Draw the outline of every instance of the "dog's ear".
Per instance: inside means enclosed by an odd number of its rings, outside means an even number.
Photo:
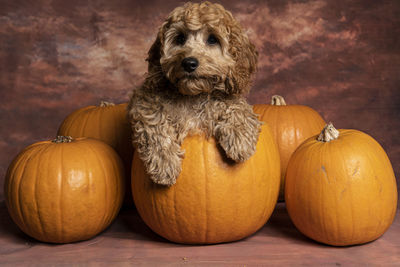
[[[148,52],[148,56],[146,60],[147,62],[148,60],[148,73],[152,73],[160,71],[161,67],[160,60],[161,58],[162,48],[164,40],[164,34],[170,24],[170,19],[167,19],[162,25],[159,29],[156,40],[154,42]]]
[[[251,75],[256,71],[257,67],[257,60],[258,54],[256,50],[254,45],[250,42],[246,34],[241,30],[240,26],[236,25],[232,27],[229,42],[230,47],[229,51],[236,63],[234,67],[231,71],[226,82],[227,92],[231,94],[245,94],[250,91],[251,83]]]
[[[148,52],[148,56],[146,60],[147,62],[148,60],[148,71],[149,73],[153,73],[154,71],[159,70],[161,66],[160,63],[161,53],[160,51],[161,47],[161,43],[160,34],[159,32],[155,41],[152,45]]]

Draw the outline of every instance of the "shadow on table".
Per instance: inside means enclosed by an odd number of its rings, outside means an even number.
[[[113,223],[103,232],[98,234],[100,235],[104,234],[120,239],[130,239],[154,242],[158,242],[164,244],[175,244],[153,232],[144,222],[140,217],[136,209],[123,208]],[[279,203],[276,207],[269,221],[258,231],[253,235],[259,235],[265,237],[273,237],[285,239],[289,239],[295,243],[313,245],[318,246],[318,243],[306,237],[297,230],[291,221],[285,207],[284,203]],[[30,244],[32,245],[39,242],[22,232],[12,220],[8,213],[5,203],[1,201],[0,206],[0,235],[2,239],[12,240],[13,244]]]
[[[299,244],[305,244],[318,246],[318,243],[308,238],[296,229],[288,214],[284,203],[278,203],[271,217],[265,225],[258,231],[254,235],[262,236],[266,238],[271,237],[281,238],[285,240],[289,240]],[[121,224],[117,226],[115,224],[112,228],[121,228],[120,231],[133,233],[136,239],[160,242],[163,243],[175,244],[154,233],[143,221],[136,210],[123,209],[121,210],[117,224]],[[125,238],[132,239],[132,235],[126,235]],[[246,238],[242,240],[248,239]]]
[[[136,209],[129,209],[123,208],[119,214],[116,222],[113,226],[113,231],[117,231],[128,232],[132,234],[121,236],[121,238],[132,239],[133,234],[135,239],[160,242],[163,243],[171,243],[171,242],[158,235],[151,230],[144,222],[140,217]]]
[[[21,231],[11,218],[6,207],[5,202],[0,202],[0,239],[1,239],[0,243],[6,242],[9,247],[3,247],[0,245],[0,254],[9,253],[15,250],[23,249],[32,246],[38,242]]]
[[[165,243],[170,241],[164,239],[156,234],[149,228],[145,224],[137,213],[136,209],[129,209],[123,208],[120,213],[112,224],[102,232],[89,240],[93,239],[100,236],[104,233],[113,237],[115,236],[119,238],[126,239],[146,240],[151,241],[157,241]],[[0,202],[0,236],[2,241],[7,240],[8,244],[10,241],[16,245],[33,245],[38,243],[45,244],[47,243],[38,241],[23,233],[13,221],[10,216],[4,202]]]
[[[312,240],[305,236],[299,231],[297,230],[295,226],[292,222],[287,211],[284,203],[278,203],[275,208],[273,213],[268,221],[256,234],[263,235],[267,236],[280,237],[284,239],[289,239],[294,242],[300,244],[305,244],[318,246],[318,243]]]

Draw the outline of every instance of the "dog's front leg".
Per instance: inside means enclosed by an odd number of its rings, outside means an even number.
[[[214,135],[225,152],[227,156],[237,162],[242,162],[248,159],[254,154],[260,130],[261,122],[257,119],[257,115],[252,110],[251,106],[244,101],[240,101],[233,104],[229,104],[225,112],[220,115],[213,132]]]
[[[177,178],[181,171],[181,163],[184,153],[181,149],[178,143],[176,133],[174,129],[170,124],[166,114],[163,114],[161,110],[146,110],[142,109],[135,114],[133,110],[130,115],[135,117],[132,122],[133,134],[133,141],[139,154],[150,177],[155,183],[169,186],[175,184]]]

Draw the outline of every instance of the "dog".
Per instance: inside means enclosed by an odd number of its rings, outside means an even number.
[[[261,127],[261,123],[244,97],[249,92],[251,85],[251,76],[255,73],[258,55],[254,45],[250,42],[246,34],[230,12],[224,9],[221,5],[208,2],[194,3],[189,2],[173,10],[159,29],[157,36],[148,53],[148,71],[142,85],[132,93],[128,107],[128,116],[132,126],[133,136],[133,143],[150,177],[155,183],[169,186],[174,184],[181,171],[181,163],[184,156],[181,146],[185,136],[204,133],[207,138],[214,137],[228,158],[236,162],[243,162],[254,154]]]

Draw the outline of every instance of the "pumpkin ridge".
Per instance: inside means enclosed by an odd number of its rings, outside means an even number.
[[[19,214],[20,219],[22,217],[21,212],[19,206],[20,205],[15,203],[19,203],[19,200],[12,201],[8,201],[14,196],[12,195],[18,195],[13,193],[14,189],[15,186],[11,186],[16,183],[15,180],[17,180],[16,170],[18,170],[17,166],[21,165],[22,158],[27,155],[21,153],[16,156],[16,157],[11,163],[7,170],[7,174],[6,172],[7,177],[10,177],[10,179],[6,180],[4,185],[5,201],[7,207],[10,211],[10,212],[11,217],[15,217],[14,212],[11,212],[13,210],[13,211],[17,210],[17,214],[18,212]],[[15,204],[12,210],[10,206],[12,202],[13,203]],[[26,151],[26,147],[25,149],[22,151]],[[15,208],[17,206],[19,207]]]
[[[107,107],[99,107],[100,111],[97,117],[98,117],[99,121],[99,130],[101,134],[100,139],[100,140],[104,140],[108,139],[109,133],[103,130],[105,124],[101,122],[106,121],[107,121],[109,116],[115,116],[115,112],[107,112]],[[117,132],[116,122],[116,119],[113,119],[107,126],[111,128],[112,128],[113,136],[109,145],[115,150],[117,149],[117,141],[118,137],[114,138],[118,135],[114,134]]]
[[[80,115],[81,111],[77,110],[76,110],[65,118],[60,127],[58,131],[57,135],[65,135],[65,133],[70,133],[73,126],[73,122],[79,118],[78,116]]]
[[[323,218],[325,207],[324,208],[324,203],[323,201],[319,201],[319,208],[317,217],[319,218],[319,224],[321,225],[322,229],[322,235],[326,236],[327,234],[327,230],[325,222]],[[323,184],[324,181],[322,179],[318,179],[318,184],[319,186],[318,190],[320,199],[322,199],[323,198],[325,194]],[[318,158],[322,159],[321,160],[321,163],[324,163],[324,158],[322,157],[323,153],[323,149],[322,149],[320,150],[319,151]],[[318,239],[322,237],[318,236]],[[328,180],[327,176],[326,179]]]
[[[349,206],[351,206],[351,213],[352,227],[351,242],[354,242],[355,228],[354,221],[355,223],[354,217],[354,213],[355,213],[353,204]],[[353,150],[352,147],[353,147],[351,142],[346,142],[346,138],[341,138],[343,143],[343,140],[345,144],[347,143],[347,146],[346,146],[348,150]],[[350,196],[350,200],[352,204],[354,199],[352,190],[353,191],[352,187],[350,187],[349,190]],[[345,157],[343,153],[341,153],[343,160],[343,164],[345,161]],[[337,138],[339,138],[342,133],[339,129],[339,134]],[[374,172],[375,175],[375,170],[373,170]],[[344,135],[343,137],[345,137]]]
[[[21,175],[16,174],[17,171],[19,166],[24,166],[22,162],[26,163],[27,159],[29,158],[29,154],[27,155],[21,153],[15,160],[15,166],[12,162],[12,170],[10,170],[10,177],[14,180],[8,180],[8,190],[6,191],[12,191],[16,190],[20,193]],[[11,192],[7,194],[10,195],[10,198],[16,195],[17,199],[14,201],[12,201],[17,208],[18,209],[12,209],[13,210],[17,210],[19,214],[18,215],[19,218],[21,218],[20,223],[23,224],[19,227],[23,228],[27,228],[23,215],[22,211],[20,198],[20,194],[15,194]],[[11,205],[10,201],[6,197],[6,203],[8,203],[7,206]],[[14,181],[12,181],[17,180],[18,185],[13,187]],[[28,151],[27,147],[24,151]],[[11,211],[11,206],[9,208]],[[12,216],[15,217],[15,215]]]
[[[116,210],[108,208],[110,209],[108,210],[112,211],[108,213],[108,216],[106,216],[106,225],[110,225],[108,224],[111,223],[111,221],[110,221],[113,216]],[[105,190],[107,191],[107,188],[114,185],[112,185],[112,182],[109,176],[105,176],[105,179],[107,187]],[[115,168],[115,164],[112,164],[111,166],[113,175],[115,175],[117,172]],[[114,198],[118,196],[119,195],[113,196],[108,196],[108,193],[106,193],[106,197],[107,196],[110,198]],[[117,182],[115,185],[116,187],[117,188],[117,192],[119,191],[119,187]],[[117,164],[119,163],[113,162]],[[125,170],[124,171],[125,173]]]
[[[69,131],[72,126],[72,124],[71,123],[66,125],[65,126],[65,121],[66,123],[68,116],[61,124],[57,132],[57,135],[63,135],[68,132],[69,132]],[[76,111],[70,115],[69,116],[73,118],[75,112],[78,112]]]
[[[79,129],[79,136],[85,136],[84,133],[86,128],[88,124],[89,118],[91,118],[93,116],[93,112],[92,111],[96,108],[92,106],[89,106],[91,107],[87,109],[82,112],[82,113],[86,115],[83,116],[83,123],[81,123],[77,124],[77,128],[79,125],[80,127],[76,129]],[[72,130],[73,123],[71,123],[71,128]],[[77,114],[81,115],[79,111],[79,113]],[[78,118],[79,120],[80,116]]]
[[[115,120],[112,120],[114,125],[113,130],[113,136],[116,137],[114,141],[115,145],[115,150],[119,152],[120,153],[122,153],[122,151],[118,151],[122,149],[120,143],[121,145],[122,139],[121,140],[120,135],[118,129],[118,121],[114,119]],[[119,115],[120,110],[119,112],[120,105],[116,105],[116,107],[115,114]]]
[[[294,127],[291,129],[294,131],[293,134],[295,142],[293,143],[300,143],[300,139],[299,132],[297,129],[299,129],[298,124],[297,112],[302,114],[303,117],[304,115],[304,114],[301,107],[297,109],[296,108],[296,113],[291,110],[290,109],[290,113],[292,117]],[[293,154],[293,151],[292,152]]]
[[[58,200],[59,208],[59,225],[57,225],[57,229],[59,230],[59,236],[60,240],[64,240],[64,226],[63,228],[64,222],[64,216],[63,212],[64,208],[63,209],[64,204],[63,201],[64,183],[64,179],[63,179],[65,171],[64,172],[65,161],[65,157],[64,153],[65,147],[64,145],[59,145],[60,161],[60,168],[61,170],[58,181],[59,189],[58,187],[59,193],[59,202]]]
[[[307,112],[311,114],[313,114],[313,118],[314,116],[314,112],[316,112],[307,106],[300,106],[299,110],[303,118],[307,118]],[[313,126],[310,120],[307,120],[307,128],[310,129],[310,133],[313,127],[311,126]],[[305,134],[303,133],[302,139],[298,146],[306,140]]]
[[[107,189],[113,181],[110,176],[105,176],[105,180],[106,188],[105,186],[106,194],[107,198],[120,199],[120,206],[113,206],[112,205],[110,209],[109,200],[107,205],[108,215],[106,223],[102,228],[102,231],[108,227],[109,227],[113,219],[118,213],[121,207],[124,198],[125,190],[125,184],[122,180],[126,181],[124,175],[126,174],[124,165],[121,158],[119,157],[118,153],[114,150],[108,145],[104,143],[104,150],[112,150],[116,157],[114,157],[111,165],[113,172],[111,173],[115,176],[118,172],[118,165],[123,171],[117,179],[113,179],[116,181],[114,185],[116,188],[115,196],[111,195],[111,197]],[[104,162],[100,156],[101,163],[105,163]],[[105,165],[102,165],[103,170]]]
[[[252,192],[256,192],[255,188],[256,184],[256,181],[257,177],[255,175],[255,167],[256,167],[253,160],[252,159],[254,155],[254,154],[247,160],[249,160],[250,166],[251,174]],[[255,203],[255,198],[252,198],[251,203],[252,203],[251,206],[256,206],[254,205],[258,203]],[[260,136],[259,136],[257,142],[258,143]],[[256,153],[256,152],[257,151],[253,152]],[[258,230],[259,229],[255,230],[258,231]],[[261,133],[258,134],[260,135]]]
[[[329,182],[327,183],[332,187],[336,187],[336,179],[332,174],[331,168],[329,164],[330,163],[335,161],[332,161],[332,151],[331,146],[327,145],[326,146],[322,145],[323,149],[321,151],[323,156],[324,154],[325,156],[325,165],[324,163],[325,169],[325,174]],[[325,236],[328,236],[329,239],[331,239],[335,240],[336,236],[334,235],[341,235],[340,230],[337,226],[336,223],[331,222],[327,222],[331,225],[326,226],[328,224],[325,223],[326,230],[325,228]],[[328,234],[331,227],[333,228],[336,227],[335,231],[329,236]],[[322,217],[326,217],[326,214],[328,209],[324,209]],[[333,197],[335,204],[336,207],[337,205],[337,200],[336,196]],[[324,186],[326,192],[327,190],[330,195],[329,189],[328,187],[328,191]],[[337,215],[339,214],[335,213],[335,217],[339,216]],[[329,170],[329,174],[328,176],[328,172]],[[354,216],[353,214],[352,212],[352,216]]]
[[[268,141],[266,136],[260,132],[258,142],[260,142],[263,147],[262,146],[262,151],[268,151],[270,148],[267,147],[266,144]],[[267,199],[264,200],[268,200],[268,204],[270,201],[270,199],[272,199],[272,196],[273,190],[270,189],[272,188],[268,188],[268,192],[269,192]],[[271,137],[274,141],[275,140],[273,134],[272,136],[272,131],[270,126],[269,125],[266,127],[263,128],[268,128],[271,134],[270,139]],[[267,213],[268,211],[266,207],[263,212],[263,219],[267,217]],[[270,160],[271,156],[269,152],[266,158],[268,160]],[[276,149],[275,147],[276,153],[278,153],[279,154],[277,146],[277,144],[275,141]],[[280,174],[279,177],[279,188],[281,183],[280,176]],[[278,159],[280,162],[280,157],[278,154]],[[281,170],[281,168],[279,168],[279,173]],[[275,201],[277,201],[277,199],[272,200]],[[259,140],[262,139],[264,140]],[[279,196],[279,191],[278,194]],[[276,198],[278,197],[277,195]]]
[[[279,182],[279,188],[277,196],[273,196],[273,189],[272,191],[270,187],[268,187],[268,192],[269,192],[268,196],[263,200],[268,202],[267,203],[273,202],[277,202],[278,200],[279,192],[281,185],[281,177],[280,172],[281,174],[281,169],[280,165],[279,166],[279,178],[278,176]],[[267,136],[263,134],[260,131],[259,139],[263,139],[262,141],[260,140],[259,141],[262,146],[261,150],[264,151],[269,151],[270,148],[269,148],[265,145],[268,141]],[[275,150],[277,154],[277,159],[279,160],[279,164],[280,164],[280,159],[281,161],[278,149],[278,144],[274,138],[270,125],[266,125],[268,126],[263,128],[268,128],[270,137],[269,138],[273,139],[275,142]],[[268,210],[269,209],[265,208],[262,215],[263,222],[261,222],[262,226],[264,221],[268,216]],[[266,158],[271,161],[271,153],[268,153]],[[271,174],[269,178],[270,180],[272,175]],[[264,129],[265,133],[267,133],[266,129],[265,131]]]
[[[116,211],[115,208],[110,210],[111,212],[108,213],[108,216],[106,221],[106,225],[108,225],[111,223],[112,219],[114,216]],[[118,182],[115,184],[116,188],[116,194],[115,196],[111,196],[111,198],[118,198],[119,195],[123,193],[119,190],[121,189]],[[118,164],[117,162],[113,162],[113,164],[111,164],[113,176],[114,175],[117,173],[116,167]],[[110,184],[112,182],[109,176],[105,176],[105,180],[108,180],[109,183],[105,182],[107,186],[106,188],[106,192],[108,187],[110,187]],[[108,196],[108,193],[106,193],[106,196]],[[118,207],[118,211],[120,208],[121,207]],[[124,172],[122,173],[125,173],[125,169]],[[124,167],[123,165],[122,167]]]
[[[297,129],[298,129],[296,116],[295,116],[294,112],[290,109],[288,111],[287,109],[287,114],[290,114],[291,120],[293,123],[293,127],[290,127],[290,132],[291,130],[293,138],[294,139],[290,138],[291,140],[290,146],[292,146],[297,143],[298,144],[299,139],[297,135]],[[280,188],[280,195],[282,194],[283,196],[284,192],[284,184],[286,183],[286,179],[285,179],[287,168],[288,162],[290,159],[290,155],[288,159],[287,156],[285,156],[285,162],[286,168],[281,169],[284,174],[284,176],[281,176],[281,183],[283,184]],[[292,152],[289,154],[293,155],[294,151],[290,151]],[[302,110],[300,109],[296,109],[296,111]],[[287,131],[287,129],[284,130]]]
[[[281,142],[280,143],[280,138],[277,137],[280,136],[281,132],[279,130],[278,132],[278,127],[269,127],[271,130],[273,141],[274,139],[278,147],[279,147]],[[278,112],[277,114],[276,112],[276,110],[272,108],[271,109],[267,109],[267,111],[265,115],[265,117],[271,117],[266,115],[269,113],[275,113],[278,115],[274,116],[273,116],[275,120],[273,124],[273,125],[277,125],[278,119],[279,121],[281,120],[281,116],[282,114]],[[282,179],[280,176],[280,183],[279,194],[281,194]],[[279,159],[282,165],[282,158],[281,154],[278,148],[279,158]],[[282,172],[282,166],[280,166],[280,172]],[[272,124],[269,124],[269,126],[272,126]]]
[[[319,218],[319,224],[320,224],[322,228],[322,232],[324,236],[327,236],[327,231],[324,219],[323,220],[324,207],[324,203],[323,201],[319,201],[319,206],[318,213],[317,217]],[[318,179],[319,188],[318,193],[319,191],[319,198],[322,199],[325,194],[324,193],[323,181],[320,180],[322,179]],[[324,162],[323,153],[323,149],[321,149],[320,148],[318,157],[321,161],[322,164]],[[318,240],[322,237],[318,236]]]
[[[29,151],[30,152],[26,157],[23,165],[22,162],[21,165],[23,166],[23,170],[18,180],[19,182],[17,188],[18,186],[18,206],[20,211],[22,222],[23,226],[24,224],[25,229],[28,229],[26,222],[25,212],[23,210],[23,205],[22,207],[20,196],[25,194],[21,194],[22,190],[21,188],[22,180],[26,172],[28,162],[30,162],[32,158],[33,154],[33,152],[31,148]]]
[[[48,154],[46,153],[52,145],[48,144],[47,146],[42,146],[40,150],[35,153],[35,160],[39,162],[35,162],[36,168],[34,168],[35,171],[33,176],[35,180],[33,184],[34,185],[33,192],[33,202],[36,208],[41,232],[42,235],[46,235],[44,231],[44,226],[42,218],[40,211],[39,204],[37,199],[38,193],[37,189],[38,181],[38,177],[37,173],[41,162],[40,162],[42,158],[43,157]],[[47,162],[49,165],[51,161],[46,160],[43,162]]]
[[[339,216],[337,212],[335,212],[335,225],[336,229],[335,233],[338,233],[339,236],[342,235],[341,230],[341,225]],[[335,209],[338,210],[336,209],[340,208],[339,202],[337,197],[335,195]],[[352,206],[351,208],[351,213],[352,221],[355,221],[353,220],[354,216],[354,210]],[[329,162],[333,162],[332,159],[332,154],[330,153],[328,153],[329,157]],[[335,177],[335,188],[337,185],[337,180]],[[349,191],[350,195],[351,193],[351,188]],[[353,228],[353,235],[354,233],[354,226]],[[334,239],[336,239],[337,241],[337,239],[334,235]],[[343,154],[341,152],[342,156],[343,158]],[[346,189],[347,191],[347,188]],[[353,240],[353,237],[352,238]]]
[[[204,226],[205,224],[204,231],[204,242],[208,242],[209,238],[208,234],[209,224],[209,219],[207,215],[207,210],[208,212],[209,207],[207,199],[208,193],[208,175],[210,166],[207,163],[206,154],[208,154],[207,143],[205,146],[205,142],[208,142],[208,140],[204,141],[200,139],[201,148],[199,149],[202,154],[202,158],[201,156],[202,161],[199,165],[199,169],[204,169],[204,182],[205,180],[204,187],[204,199],[205,211],[203,215],[202,213],[204,220]]]
[[[153,193],[150,193],[153,205],[153,214],[152,219],[155,218],[162,218],[161,213],[159,209],[156,209],[157,205],[155,205],[156,201],[155,196]],[[145,187],[148,187],[152,189],[152,190],[156,190],[158,191],[157,185],[153,184],[150,184],[153,182],[148,180],[146,181],[145,182],[143,178],[141,182],[145,184]],[[164,228],[163,226],[162,228],[163,222],[162,220],[155,220],[156,221],[157,221],[159,226],[158,229],[157,234],[161,234],[159,232],[163,233],[163,230],[159,230]],[[155,225],[153,222],[154,220],[151,220],[151,226],[155,228],[156,229]],[[146,170],[144,168],[144,170],[145,176],[144,174],[145,180],[147,177]],[[145,210],[145,208],[143,207],[141,208]],[[157,216],[154,216],[154,214],[157,214]],[[142,196],[143,197],[144,193]]]
[[[274,142],[275,149],[274,148],[275,152],[274,154],[270,153],[269,152],[268,159],[273,159],[275,155],[275,158],[278,162],[279,160],[279,167],[277,170],[278,174],[279,173],[278,177],[278,181],[279,185],[278,188],[279,188],[274,198],[270,197],[268,198],[271,200],[276,203],[278,203],[277,202],[279,198],[279,192],[281,184],[281,166],[280,168],[281,162],[279,153],[279,149],[277,143],[278,142]],[[264,138],[264,142],[268,142],[268,139],[272,139],[274,141],[276,141],[275,140],[272,134],[271,127],[270,128],[269,124],[267,128],[269,129],[268,138],[265,134]],[[264,145],[264,149],[267,151],[271,150],[270,149],[270,147],[265,144]],[[274,209],[274,207],[271,212],[270,210],[267,214],[271,215]],[[270,193],[273,192],[270,187]],[[266,216],[266,218],[270,218],[268,217]]]
[[[124,199],[126,199],[126,191],[131,192],[127,187],[126,178],[127,180],[126,174],[127,176],[127,170],[125,170],[126,167],[123,159],[121,158],[120,157],[121,161],[122,167],[124,171],[123,174],[124,174],[123,178],[125,181],[126,182],[118,183],[117,186],[116,197],[122,195],[123,197],[122,202],[123,204]],[[119,209],[120,211],[122,204],[118,207],[118,210],[114,210],[114,213],[119,213]],[[117,167],[113,165],[113,167],[114,173],[118,173],[118,170],[114,168]],[[110,219],[110,224],[112,220],[114,216],[111,216]],[[130,197],[132,197],[131,195]],[[130,186],[130,183],[129,184]]]
[[[98,138],[102,140],[106,139],[105,138],[104,133],[106,132],[102,131],[102,118],[104,115],[105,108],[98,108],[97,106],[97,109],[99,109],[99,112],[94,112],[93,114],[97,120],[98,133],[100,134]]]
[[[80,120],[81,113],[82,114],[89,113],[91,108],[90,106],[83,110],[79,110],[79,109],[70,114],[64,121],[65,121],[68,119],[70,119],[65,130],[64,131],[60,131],[61,129],[61,127],[59,131],[59,135],[63,135],[65,133],[69,133],[73,127],[75,121]],[[79,136],[82,136],[83,129],[80,129],[80,133]],[[64,123],[63,121],[62,126]],[[85,115],[84,118],[86,117]],[[76,137],[78,136],[73,136]],[[85,122],[86,124],[86,121]]]
[[[34,189],[32,190],[33,194],[34,201],[33,201],[35,205],[37,214],[38,215],[39,227],[40,230],[43,235],[47,235],[44,231],[44,226],[42,218],[40,211],[39,204],[37,201],[36,197],[37,193],[36,188],[38,179],[37,178],[37,173],[38,167],[43,156],[45,156],[47,151],[48,151],[51,146],[52,145],[48,143],[45,145],[37,148],[38,150],[39,151],[35,151],[34,155],[32,155],[31,159],[29,162],[37,168],[34,168],[35,173],[32,173],[36,175],[31,175],[35,180],[33,184],[34,184]],[[28,162],[27,162],[25,166],[28,166]]]
[[[153,190],[157,190],[156,186],[148,180],[146,180],[148,175],[146,171],[142,160],[141,160],[137,151],[136,150],[134,158],[136,161],[138,166],[132,166],[132,171],[131,181],[134,176],[135,180],[142,185],[141,187],[150,192],[149,195],[151,200],[152,206],[151,204],[152,211],[150,212],[146,209],[145,209],[143,205],[136,205],[140,214],[144,221],[148,224],[151,229],[156,229],[156,233],[159,235],[163,234],[161,229],[163,229],[161,220],[157,220],[154,218],[161,218],[160,214],[158,211],[154,194],[152,193]],[[145,197],[144,189],[138,192],[133,193],[133,197],[141,199]],[[133,170],[138,169],[141,171],[141,175],[133,176]],[[135,182],[131,182],[132,190],[136,190],[140,186],[135,186]],[[155,225],[158,224],[158,227]]]
[[[101,224],[97,224],[99,225],[101,230],[99,231],[103,230],[104,225],[108,225],[105,223],[108,222],[107,213],[110,209],[109,207],[109,203],[108,198],[109,198],[107,189],[108,187],[108,181],[107,181],[109,177],[103,174],[108,172],[105,172],[104,165],[102,160],[94,150],[89,146],[88,149],[89,149],[93,152],[94,156],[97,160],[99,163],[99,164],[101,167],[104,179],[105,187],[104,186],[105,193],[104,195],[106,206],[103,210],[102,222]]]
[[[125,166],[123,160],[119,155],[116,151],[116,153],[120,160],[119,160],[121,167],[123,170],[123,174],[122,178],[124,181],[125,182],[121,182],[121,179],[115,181],[117,181],[115,184],[116,188],[117,188],[115,196],[111,196],[114,198],[119,197],[117,196],[122,196],[122,200],[121,204],[118,208],[114,208],[113,211],[113,216],[109,216],[109,223],[110,225],[112,221],[114,216],[117,215],[117,214],[121,208],[123,202],[125,198],[125,193],[127,189],[126,186],[126,176],[125,178],[126,173]],[[114,174],[117,174],[118,172],[119,171],[115,168],[119,165],[118,164],[117,162],[114,162],[113,166],[112,164]]]
[[[313,211],[305,206],[304,203],[308,203],[313,201],[310,194],[306,194],[303,189],[311,181],[306,181],[300,177],[293,177],[292,180],[300,180],[300,186],[296,187],[291,186],[289,189],[290,183],[286,183],[285,186],[288,190],[285,190],[285,195],[287,191],[293,190],[295,198],[292,200],[295,201],[300,198],[300,199],[304,198],[304,202],[300,207],[293,206],[291,201],[290,196],[285,197],[286,204],[288,208],[288,211],[295,210],[295,212],[303,212],[306,214],[306,218],[314,217]],[[307,162],[307,166],[301,165],[299,163],[298,155],[294,154],[291,158],[290,165],[295,166],[294,170],[295,169],[300,171],[301,170],[314,167],[310,164],[314,160],[315,154],[310,148],[310,152],[306,151],[305,153],[305,157],[309,157],[308,153],[311,153],[309,162]],[[308,235],[308,231],[298,227],[299,226],[304,225],[308,222],[301,217],[299,218],[293,218],[294,223],[299,229],[303,234]],[[288,177],[292,172],[289,168],[287,174]],[[315,221],[314,224],[321,224],[321,221]],[[319,207],[318,212],[321,208],[322,204],[318,203]],[[286,180],[286,182],[290,182],[290,180]],[[314,185],[315,189],[318,186]],[[316,189],[313,191],[317,191]]]
[[[169,190],[173,190],[173,220],[175,224],[175,228],[177,231],[176,235],[177,234],[180,239],[182,236],[180,229],[181,229],[178,225],[177,214],[176,199],[176,193],[177,193],[175,189],[171,187]]]
[[[337,181],[335,177],[332,177],[331,167],[330,167],[329,163],[335,161],[332,161],[331,147],[328,145],[324,146],[322,143],[321,155],[325,155],[326,159],[325,161],[324,159],[324,171],[325,175],[327,178],[331,187],[337,187],[336,183]],[[333,212],[334,215],[332,219],[335,222],[327,222],[329,223],[331,228],[334,228],[333,234],[332,236],[333,240],[337,239],[337,234],[340,238],[341,233],[340,229],[341,229],[339,220],[338,219],[338,214],[337,212]],[[339,205],[338,206],[338,201],[335,194],[333,198],[335,205],[335,210]],[[325,218],[326,217],[327,209],[324,209],[323,212],[324,213],[321,217],[321,218]],[[330,229],[325,229],[326,232],[323,234],[328,237],[329,230]],[[328,172],[329,170],[329,174],[328,176]]]

